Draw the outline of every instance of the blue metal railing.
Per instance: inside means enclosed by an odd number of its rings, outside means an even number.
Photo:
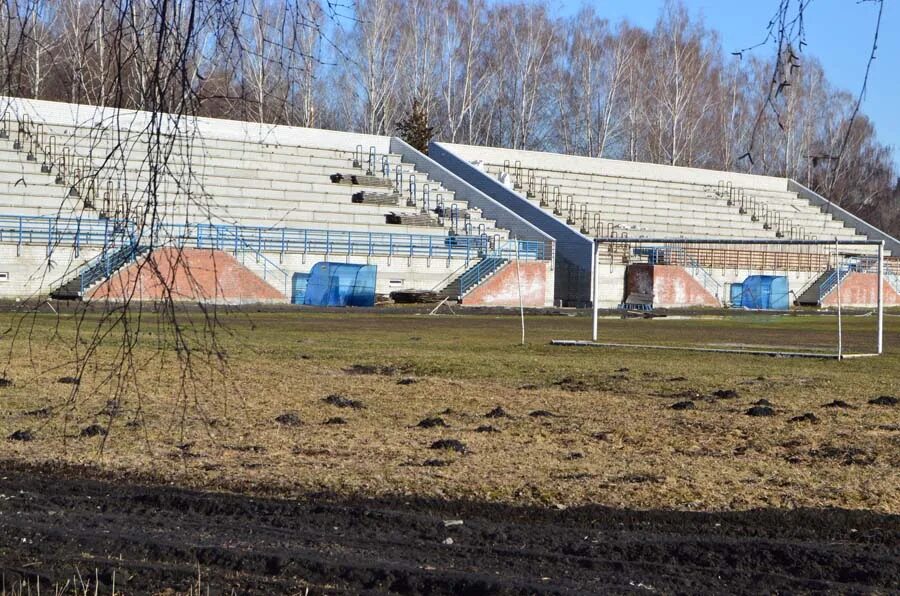
[[[518,257],[523,260],[545,260],[547,256],[544,242],[503,240],[485,235],[454,235],[450,236],[373,232],[357,232],[296,228],[271,228],[203,223],[158,225],[150,235],[129,222],[107,219],[63,218],[40,216],[0,216],[0,242],[22,244],[43,244],[50,247],[62,244],[75,247],[90,246],[114,247],[130,243],[141,231],[147,239],[139,242],[160,245],[173,241],[185,245],[239,252],[243,250],[271,253],[316,253],[330,255],[352,255],[445,258],[478,258],[484,256]]]
[[[508,259],[500,257],[488,257],[481,260],[472,267],[467,270],[458,278],[459,288],[459,296],[463,295],[483,280],[491,275],[506,263]]]
[[[838,284],[844,280],[849,273],[856,270],[856,265],[845,265],[831,271],[831,272],[819,286],[819,303],[832,291],[836,288]]]
[[[82,266],[79,273],[79,292],[82,296],[86,290],[96,283],[108,278],[125,265],[136,260],[145,249],[133,244],[128,244],[113,250],[105,250],[99,255]]]

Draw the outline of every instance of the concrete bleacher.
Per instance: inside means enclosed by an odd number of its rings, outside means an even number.
[[[176,120],[167,114],[157,121],[148,113],[0,97],[0,214],[6,222],[0,242],[16,242],[17,258],[12,276],[31,280],[22,288],[12,283],[0,289],[0,296],[45,292],[64,282],[71,286],[71,276],[105,249],[84,241],[85,232],[65,235],[65,258],[51,268],[50,248],[19,249],[23,243],[38,243],[34,230],[55,226],[55,218],[79,218],[96,242],[98,226],[111,221],[153,230],[145,238],[229,251],[288,297],[291,274],[308,271],[320,259],[378,265],[377,291],[439,289],[491,251],[509,251],[509,231],[485,215],[463,195],[421,171],[391,149],[394,140],[388,137],[200,118]],[[357,194],[386,193],[396,201],[354,201]],[[522,258],[543,258],[543,246],[531,251],[512,250]],[[336,173],[360,178],[358,185],[331,180]],[[15,240],[17,225],[30,231]],[[43,275],[28,274],[28,269],[43,270]]]
[[[829,271],[828,251],[820,246],[793,244],[789,241],[885,242],[886,255],[900,254],[900,242],[791,180],[782,178],[547,153],[433,142],[431,152],[439,162],[509,208],[514,209],[555,238],[557,270],[557,301],[580,306],[594,302],[613,307],[623,301],[628,267],[639,264],[680,266],[722,305],[727,301],[726,287],[752,274],[787,275],[792,291],[801,289]],[[648,262],[646,247],[687,246],[692,258],[672,261],[670,252],[661,252],[663,260]],[[854,244],[841,250],[855,254],[876,254],[877,246]],[[594,238],[613,238],[622,242],[608,243],[594,256]],[[745,240],[767,240],[772,244],[748,246],[736,243]],[[596,271],[597,285],[592,287],[589,280]],[[698,242],[705,239],[714,240],[715,246]],[[698,240],[693,245],[679,240]]]
[[[473,162],[477,160],[489,175],[506,177],[523,197],[547,210],[582,233],[593,236],[624,235],[630,238],[684,237],[832,239],[851,240],[866,237],[786,188],[785,179],[596,159],[526,151],[442,144],[459,156]]]
[[[354,186],[352,192],[345,186],[333,184],[328,177],[334,172],[354,170],[363,173],[365,168],[353,168],[355,150],[315,147],[267,145],[206,137],[196,143],[176,142],[166,160],[166,172],[158,177],[159,216],[173,222],[202,222],[375,232],[435,233],[439,217],[430,226],[386,225],[384,216],[389,212],[405,213],[421,211],[427,191],[432,208],[442,201],[448,211],[454,206],[471,217],[465,222],[441,218],[441,233],[447,232],[496,235],[504,239],[507,234],[434,180],[402,163],[399,156],[387,154],[392,181],[399,166],[403,171],[399,205],[392,207],[352,203],[351,194],[363,190],[378,191],[380,187]],[[42,132],[45,139],[52,137],[70,152],[68,158],[77,165],[68,167],[63,185],[56,182],[58,162],[50,173],[40,173],[41,154],[34,163],[25,163],[24,152],[12,150],[12,143],[0,143],[0,190],[5,198],[0,206],[5,214],[52,215],[61,212],[112,216],[126,208],[128,203],[139,203],[151,180],[145,146],[137,137],[127,142],[123,151],[92,141],[90,128],[44,124]],[[408,206],[410,176],[415,176],[415,206]],[[71,186],[77,187],[79,197],[70,196]],[[111,197],[105,198],[109,186]]]

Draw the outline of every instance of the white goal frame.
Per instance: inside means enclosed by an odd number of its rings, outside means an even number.
[[[649,238],[607,237],[593,238],[591,277],[592,315],[592,340],[552,340],[553,345],[633,348],[765,355],[787,357],[821,358],[842,360],[847,358],[870,357],[883,355],[884,317],[884,240],[847,239],[764,239],[653,237]],[[842,335],[842,310],[840,298],[840,282],[838,286],[837,322],[838,326],[836,353],[726,348],[687,346],[639,345],[620,343],[605,343],[599,341],[599,308],[596,296],[598,277],[598,259],[600,246],[605,244],[656,244],[707,245],[820,246],[833,248],[838,256],[842,247],[876,247],[877,253],[876,352],[844,354]]]

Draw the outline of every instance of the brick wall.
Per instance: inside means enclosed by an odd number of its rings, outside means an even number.
[[[493,275],[463,297],[462,304],[469,306],[507,306],[516,307],[520,305],[519,292],[519,286],[521,282],[522,303],[527,307],[540,307],[552,305],[552,293],[549,302],[547,290],[549,261],[519,261],[518,268],[518,275],[515,261],[506,264]]]
[[[204,249],[192,249],[162,248],[128,266],[90,292],[90,299],[120,301],[129,296],[136,300],[155,301],[162,300],[170,293],[174,300],[181,301],[228,304],[266,303],[287,302],[287,297],[238,262],[229,253]]]

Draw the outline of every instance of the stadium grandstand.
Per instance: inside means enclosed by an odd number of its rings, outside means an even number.
[[[875,247],[849,246],[859,240],[883,241],[887,257],[882,289],[886,305],[900,304],[900,242],[792,180],[745,174],[433,142],[427,157],[398,138],[0,97],[0,248],[4,257],[0,280],[0,297],[8,299],[175,299],[219,303],[287,302],[325,305],[372,304],[375,295],[419,295],[457,300],[466,305],[585,306],[632,308],[745,306],[740,289],[774,277],[791,304],[829,307],[838,288],[845,288],[846,305],[870,306],[876,297]],[[790,243],[796,240],[832,240],[849,248],[838,252]],[[690,244],[689,239],[719,239],[722,245]],[[741,240],[771,240],[769,245],[741,245]],[[594,254],[595,238],[607,239]]]
[[[123,110],[0,97],[0,152],[2,158],[0,205],[0,239],[5,265],[0,273],[0,297],[22,299],[45,296],[63,299],[160,299],[167,286],[178,299],[235,303],[304,301],[304,289],[317,263],[348,264],[374,272],[374,292],[385,295],[394,291],[431,292],[470,304],[519,304],[538,307],[552,302],[552,238],[398,139],[386,137]],[[519,282],[514,295],[503,285],[516,261]],[[330,305],[347,291],[333,288]],[[337,284],[337,274],[325,274]]]
[[[762,276],[782,278],[791,305],[829,306],[835,300],[835,290],[843,287],[846,305],[871,306],[876,302],[875,246],[851,246],[858,241],[883,241],[886,255],[883,286],[885,305],[900,305],[900,242],[794,181],[783,178],[526,151],[433,142],[429,153],[446,167],[553,236],[556,241],[556,301],[566,304],[589,304],[594,296],[590,285],[595,238],[613,239],[601,245],[597,255],[597,296],[600,307],[643,307],[740,306],[742,282]],[[835,241],[837,251],[791,241]],[[722,245],[690,244],[689,239],[717,239]],[[772,244],[740,244],[750,240],[769,240]]]

